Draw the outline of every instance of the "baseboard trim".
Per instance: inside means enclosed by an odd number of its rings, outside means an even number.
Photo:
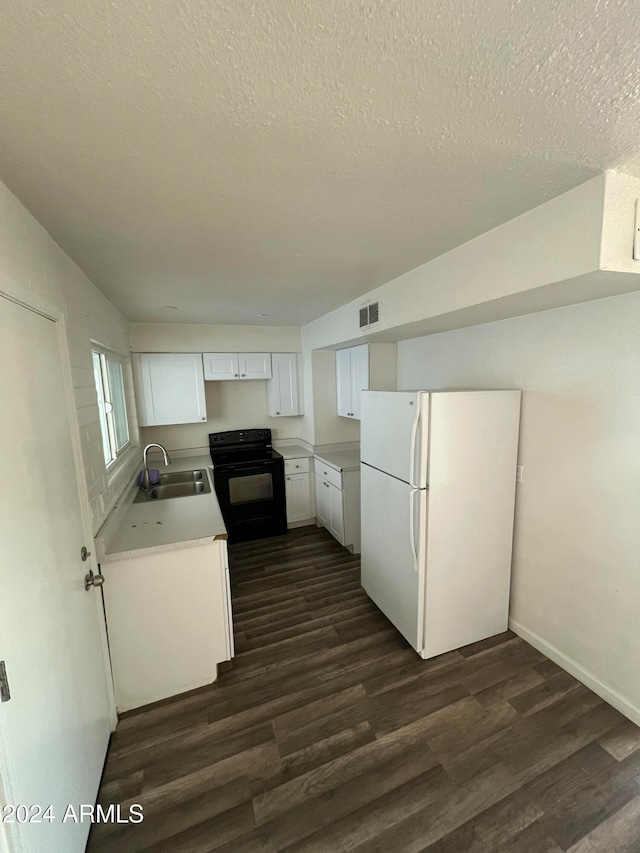
[[[295,522],[289,522],[287,526],[289,530],[290,529],[295,529],[300,527],[312,525],[316,524],[316,519],[314,518],[304,520]]]
[[[511,618],[509,624],[510,629],[520,637],[572,675],[604,700],[637,725],[640,726],[640,708],[634,705],[620,693],[601,681],[591,672],[583,667],[533,631]]]

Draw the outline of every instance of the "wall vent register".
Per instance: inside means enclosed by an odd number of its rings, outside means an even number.
[[[359,329],[367,328],[380,322],[380,303],[378,301],[360,307],[359,312]]]

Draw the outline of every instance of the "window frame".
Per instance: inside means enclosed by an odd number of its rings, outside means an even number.
[[[125,359],[114,352],[92,342],[91,346],[92,356],[92,365],[97,397],[97,402],[100,414],[99,421],[103,447],[103,458],[106,470],[111,469],[132,446],[131,431],[131,425],[126,397],[125,376],[124,365]],[[109,362],[118,364],[122,381],[122,405],[127,434],[127,440],[118,448],[113,396],[108,366]],[[98,356],[99,372],[102,387],[98,388],[98,371],[94,356]],[[110,452],[110,459],[106,460],[106,453],[107,445]]]

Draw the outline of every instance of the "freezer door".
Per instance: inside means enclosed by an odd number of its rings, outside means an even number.
[[[426,491],[416,489],[365,464],[361,466],[361,502],[362,518],[361,583],[368,595],[407,640],[416,651],[421,652],[423,647],[425,557],[423,545],[426,526]]]
[[[425,392],[403,392],[363,391],[361,399],[362,412],[361,425],[361,461],[417,488],[426,488],[427,481],[428,423],[429,394]]]

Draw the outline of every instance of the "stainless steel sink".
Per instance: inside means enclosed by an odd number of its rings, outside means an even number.
[[[186,471],[166,473],[159,474],[159,486],[180,483],[186,483],[206,481],[203,470],[195,470],[191,471]]]
[[[161,500],[210,493],[211,490],[206,472],[202,470],[190,471],[161,474],[159,484],[152,487],[147,491],[140,489],[133,502],[146,502],[154,500]]]

